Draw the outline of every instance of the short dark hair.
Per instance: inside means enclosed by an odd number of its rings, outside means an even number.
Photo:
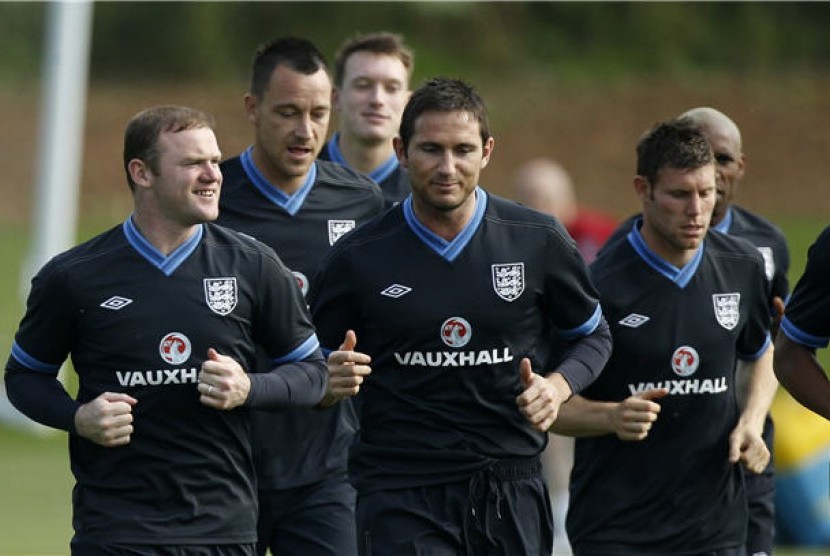
[[[345,76],[345,67],[349,57],[353,54],[359,52],[366,52],[394,56],[400,60],[407,71],[407,76],[411,77],[414,64],[414,56],[412,52],[406,45],[401,35],[388,32],[378,32],[366,34],[359,34],[349,39],[342,45],[335,58],[334,67],[334,82],[338,88],[342,87]]]
[[[406,151],[413,134],[416,121],[423,113],[431,111],[442,112],[452,112],[459,111],[471,113],[479,123],[480,132],[483,144],[491,137],[486,108],[483,100],[472,86],[458,79],[443,77],[437,77],[427,81],[424,85],[413,92],[402,114],[399,136]]]
[[[212,130],[215,128],[215,121],[212,115],[190,107],[174,105],[163,105],[148,108],[139,112],[131,118],[125,130],[123,158],[128,184],[131,190],[135,189],[135,184],[130,174],[129,167],[130,161],[134,159],[143,160],[153,172],[157,174],[159,170],[158,165],[159,160],[158,139],[162,133],[170,132],[174,133],[192,129],[208,128]]]
[[[328,67],[324,55],[309,40],[296,37],[283,37],[261,44],[256,50],[253,61],[250,88],[249,93],[260,98],[268,85],[272,73],[279,65],[284,65],[299,73],[310,75],[322,70],[328,72]]]
[[[652,186],[656,183],[659,171],[664,168],[687,169],[696,169],[714,162],[713,152],[710,144],[698,125],[688,118],[674,118],[657,124],[640,138],[636,148],[637,158],[637,174],[646,178]]]

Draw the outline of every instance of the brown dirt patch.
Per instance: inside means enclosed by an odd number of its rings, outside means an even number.
[[[560,159],[573,174],[582,201],[622,217],[637,209],[631,187],[635,143],[640,134],[654,123],[694,106],[711,105],[729,114],[741,126],[748,163],[747,176],[740,194],[741,203],[769,216],[829,214],[825,183],[825,157],[830,150],[830,98],[825,93],[829,78],[792,77],[764,80],[742,78],[665,83],[641,82],[608,86],[565,86],[537,81],[479,86],[488,102],[497,143],[491,165],[482,175],[482,184],[494,193],[506,194],[505,186],[515,166],[527,158],[544,155]],[[210,111],[217,117],[220,145],[227,155],[236,154],[250,142],[251,129],[242,112],[242,87],[193,84],[140,87],[93,86],[89,92],[85,129],[81,203],[83,219],[117,223],[132,206],[121,167],[122,129],[131,115],[149,105],[165,103],[189,104]],[[2,169],[0,217],[4,223],[23,225],[30,221],[35,188],[39,124],[38,109],[40,92],[34,86],[0,91],[0,165]]]

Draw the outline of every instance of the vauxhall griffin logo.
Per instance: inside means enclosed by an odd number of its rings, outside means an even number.
[[[686,377],[695,373],[699,366],[700,359],[696,350],[690,346],[681,346],[675,350],[672,356],[671,365],[674,372],[681,377]]]
[[[470,323],[467,320],[460,317],[451,317],[444,321],[441,327],[440,335],[442,340],[447,346],[457,348],[463,347],[470,341],[472,334]]]
[[[191,352],[191,343],[188,337],[179,332],[172,332],[165,335],[162,339],[159,345],[159,352],[162,359],[169,364],[176,365],[183,363],[189,359]]]
[[[224,278],[216,278],[204,279],[204,284],[205,296],[207,304],[212,311],[223,316],[228,314],[233,311],[237,304],[237,283],[235,277],[226,277]]]
[[[520,297],[523,292],[525,287],[524,268],[524,263],[509,263],[507,264],[495,264],[491,266],[492,277],[494,290],[499,297],[506,301],[511,302]]]
[[[724,328],[728,330],[732,330],[737,326],[740,316],[739,306],[740,300],[740,293],[729,293],[727,294],[715,294],[712,296],[715,315],[718,323]]]

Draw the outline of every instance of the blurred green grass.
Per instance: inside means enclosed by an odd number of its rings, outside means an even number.
[[[0,424],[0,537],[0,556],[48,556],[68,553],[68,544],[71,537],[71,492],[73,481],[69,468],[66,434],[61,432],[35,434]],[[0,352],[4,363],[7,358],[13,337],[23,309],[20,281],[22,264],[28,247],[29,230],[0,225],[0,251],[5,254],[6,264],[0,267]],[[803,271],[807,250],[823,228],[830,223],[819,217],[792,216],[772,219],[781,227],[787,237],[791,252],[790,282],[792,288]],[[779,556],[828,555],[830,548],[812,550],[782,547],[775,552]],[[113,223],[99,224],[87,220],[79,237],[86,238],[109,227]],[[828,368],[828,350],[819,353],[823,363]]]

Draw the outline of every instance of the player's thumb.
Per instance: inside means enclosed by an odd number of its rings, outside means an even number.
[[[219,353],[215,348],[208,348],[208,353],[207,351],[208,358],[209,360],[216,361],[220,361],[222,356]]]
[[[533,376],[533,372],[530,360],[529,358],[523,358],[520,363],[519,371],[522,384],[524,388],[528,388],[531,384]]]
[[[134,405],[137,403],[137,399],[124,393],[104,392],[100,397],[108,402],[112,403],[117,402],[124,402],[130,405]]]
[[[645,390],[637,394],[636,397],[646,400],[656,400],[665,397],[668,393],[668,389],[664,388],[654,388]]]
[[[354,351],[356,346],[356,334],[352,329],[346,331],[345,337],[343,342],[338,349],[341,351]]]
[[[729,452],[729,462],[734,464],[740,460],[743,449],[740,441],[733,435],[730,439]]]

